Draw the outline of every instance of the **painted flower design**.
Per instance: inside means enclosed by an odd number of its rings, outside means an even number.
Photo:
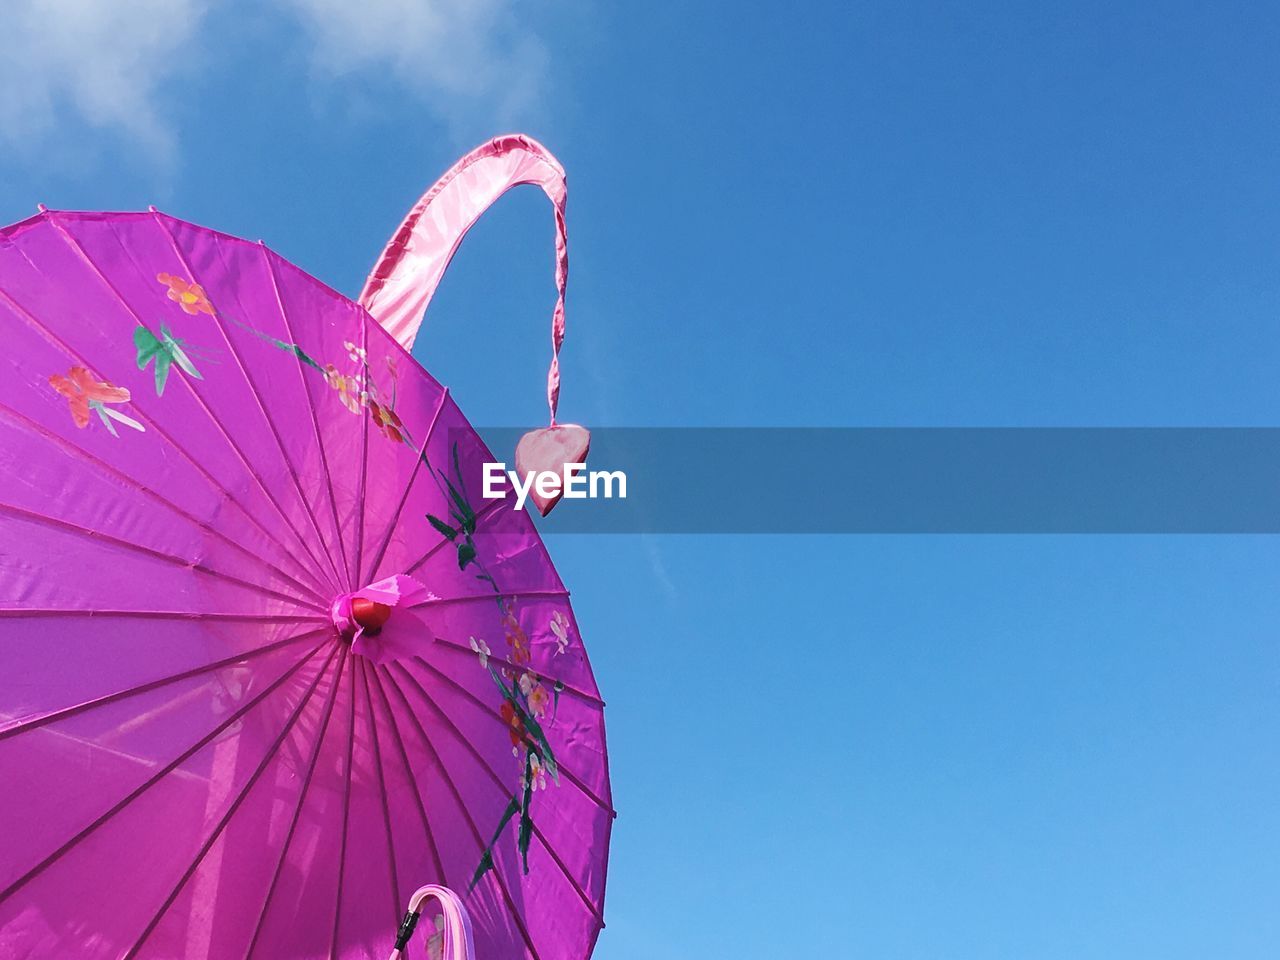
[[[568,643],[568,620],[562,612],[558,610],[553,614],[549,627],[555,637],[556,649],[556,655],[562,654],[566,651]]]
[[[544,716],[551,702],[551,698],[543,684],[535,681],[527,694],[530,711],[536,719]]]
[[[202,286],[167,273],[157,274],[157,280],[168,287],[168,298],[179,305],[187,314],[194,315],[201,313],[214,316],[215,310]]]
[[[90,423],[90,410],[97,413],[106,427],[114,435],[118,435],[111,420],[122,423],[141,432],[145,430],[142,424],[118,411],[107,409],[107,404],[116,405],[129,402],[132,397],[129,390],[115,386],[109,382],[97,380],[85,367],[73,366],[65,376],[56,374],[49,377],[49,384],[67,399],[72,418],[78,428],[83,429]]]
[[[526,730],[524,722],[514,707],[508,700],[504,700],[499,711],[502,718],[508,725],[508,731],[513,747],[513,752],[517,752],[521,745],[525,742]]]
[[[475,513],[464,492],[456,445],[453,452],[453,464],[458,476],[458,487],[445,475],[442,479],[454,503],[449,516],[460,529],[428,513],[427,518],[437,532],[458,545],[460,570],[473,563],[480,571],[476,578],[490,585],[499,609],[504,639],[511,652],[509,660],[495,666],[488,644],[474,636],[469,637],[470,647],[503,696],[497,712],[511,739],[511,752],[519,767],[519,782],[488,846],[484,848],[469,885],[471,890],[495,867],[494,848],[510,823],[516,828],[516,845],[525,875],[529,873],[528,853],[535,830],[533,819],[533,796],[547,788],[549,782],[560,784],[559,766],[548,734],[555,725],[555,715],[564,686],[558,679],[548,678],[546,683],[532,667],[531,641],[516,614],[515,599],[505,594],[478,554],[471,536],[475,529]],[[550,620],[560,653],[568,641],[569,619],[559,612]]]
[[[504,613],[502,620],[507,641],[512,650],[512,658],[514,662],[523,664],[529,662],[531,658],[531,652],[528,636],[512,613],[508,612]]]
[[[386,437],[396,443],[404,442],[405,438],[403,431],[404,427],[400,417],[390,408],[370,399],[367,402],[374,423],[378,430]]]
[[[338,392],[340,400],[350,412],[358,414],[361,409],[361,388],[357,377],[341,374],[333,364],[328,364],[324,369],[326,383]]]
[[[547,786],[546,771],[536,753],[530,753],[527,768],[527,773],[522,775],[520,785],[522,789],[527,788],[532,791],[545,790]]]
[[[358,362],[363,363],[367,362],[367,351],[363,348],[356,345],[350,341],[343,341],[343,348],[347,351],[349,359],[354,362]]]

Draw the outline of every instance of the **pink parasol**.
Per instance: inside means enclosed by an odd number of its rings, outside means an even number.
[[[426,194],[384,256],[358,306],[258,244],[150,213],[46,212],[0,231],[0,771],[0,957],[386,958],[410,894],[429,883],[464,891],[478,958],[587,958],[600,931],[611,811],[601,702],[564,588],[529,517],[506,501],[481,501],[480,464],[494,459],[445,390],[406,353],[448,259],[480,212],[516,182],[538,182],[556,204],[558,290],[548,391],[554,424],[565,275],[563,170],[538,143],[513,135],[483,144]]]

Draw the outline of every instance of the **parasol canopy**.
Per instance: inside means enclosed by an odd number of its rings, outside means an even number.
[[[386,958],[408,897],[425,883],[465,892],[479,958],[587,958],[600,931],[611,811],[601,702],[565,590],[529,517],[506,500],[481,500],[481,463],[494,460],[447,392],[405,352],[445,263],[479,212],[515,182],[540,182],[556,202],[559,300],[553,320],[553,355],[563,339],[563,172],[541,146],[521,136],[486,143],[422,200],[415,251],[442,250],[438,272],[402,268],[396,289],[415,292],[388,332],[373,315],[264,247],[157,213],[42,212],[0,231],[0,768],[0,957]],[[560,375],[554,360],[548,393],[553,419]]]

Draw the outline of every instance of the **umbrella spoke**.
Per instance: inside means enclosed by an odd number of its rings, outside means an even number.
[[[446,674],[419,656],[412,659],[420,664],[460,693],[483,713],[506,730],[508,725],[493,708]],[[561,759],[557,757],[557,769],[587,797],[612,816],[617,816],[611,805],[602,799],[566,767]],[[490,654],[490,660],[496,659]]]
[[[255,483],[294,535],[299,545],[315,566],[317,572],[323,572],[323,566],[312,551],[307,541],[303,536],[242,450],[210,408],[205,400],[187,377],[178,377],[180,381],[226,442],[248,475]],[[50,213],[47,220],[53,228],[79,256],[113,296],[133,318],[136,323],[145,325],[142,319],[81,245],[58,220],[56,215]],[[330,583],[331,588],[336,591],[337,583]]]
[[[379,789],[378,794],[386,835],[393,924],[398,923],[400,918],[400,901],[398,887],[398,870],[395,853],[394,838],[389,807],[387,800],[387,788],[369,679],[370,666],[367,660],[361,657],[360,664],[366,702],[368,709],[366,715],[368,731],[373,757],[373,764],[378,780]]]
[[[426,450],[445,404],[449,397],[449,388],[444,388],[439,402],[427,428],[421,447],[417,451],[416,459],[403,493],[392,515],[381,544],[371,563],[368,575],[359,579],[363,582],[375,582],[379,566],[383,559],[420,469],[425,460]]]
[[[313,581],[319,596],[329,589],[318,576],[316,571],[308,567],[229,490],[194,456],[154,419],[138,406],[136,412],[149,428],[164,440],[190,464],[222,498],[238,507],[248,521],[277,546],[283,554],[294,561],[300,571]],[[74,362],[86,367],[93,367],[91,363],[54,334],[33,315],[10,297],[7,292],[0,288],[0,298],[11,310],[52,344],[63,352]]]
[[[109,544],[120,549],[150,557],[163,562],[235,584],[251,591],[278,599],[297,607],[324,611],[324,607],[317,603],[305,601],[288,594],[281,593],[253,582],[236,577],[203,564],[90,529],[71,522],[0,502],[0,514],[7,514],[27,522],[60,529],[93,541]]]
[[[336,694],[348,656],[348,647],[343,643],[334,680],[333,692],[327,704],[325,714],[316,735],[315,744],[299,792],[298,800],[293,813],[269,884],[245,955],[246,960],[253,954],[264,923],[297,828],[318,761],[336,700]]]
[[[338,937],[341,920],[349,832],[355,734],[355,669],[349,671],[350,683],[350,704],[345,768],[346,780],[344,788],[342,825],[332,929],[329,953],[331,960],[336,957]]]
[[[305,372],[299,363],[297,368],[303,391],[307,397],[306,404],[319,452],[329,496],[330,509],[334,530],[334,539],[337,543],[342,567],[345,571],[349,563],[338,517],[334,486],[326,448],[321,436],[317,414],[306,379]],[[277,304],[290,342],[296,343],[297,339],[280,291],[273,260],[273,254],[261,241],[258,246],[262,252]],[[348,583],[349,589],[353,589],[355,585]]]
[[[411,575],[444,547],[449,545],[453,542],[442,536],[439,541],[403,572],[407,575]],[[489,501],[490,503],[476,512],[475,517],[477,529],[482,521],[492,515],[498,508],[506,503],[506,499]]]
[[[564,692],[595,707],[602,708],[606,705],[599,697],[588,693],[540,669],[539,676],[560,684]],[[438,636],[434,641],[448,650],[464,655],[468,658],[474,660],[477,654],[469,646]],[[527,667],[491,652],[487,655],[487,659],[501,664],[514,671],[524,671]],[[441,673],[442,677],[452,684],[459,686],[452,678]],[[429,666],[423,658],[417,657],[425,665]]]
[[[256,695],[142,783],[66,841],[25,873],[0,891],[0,902],[4,901],[57,861],[166,776],[175,770],[262,702],[301,670],[328,641],[322,641]]]
[[[0,416],[15,422],[72,456],[83,459],[111,477],[117,482],[136,490],[204,532],[217,538],[244,556],[260,563],[320,602],[325,599],[314,588],[303,583],[273,563],[248,548],[233,538],[209,525],[133,477],[119,470],[81,447],[66,440],[4,404],[0,402]]]
[[[354,539],[355,552],[351,570],[352,581],[358,580],[362,564],[366,505],[365,498],[367,487],[369,426],[371,415],[367,412],[361,417],[362,431],[362,452],[360,460],[360,472],[354,509],[355,513],[356,529]],[[361,347],[362,355],[367,354],[368,342],[368,315],[361,316]]]
[[[535,822],[532,826],[532,834],[538,838],[539,842],[568,881],[596,922],[596,931],[603,929],[606,925],[600,908],[582,886],[577,877],[573,875],[558,853],[550,843]]]
[[[122,960],[132,960],[176,899],[187,882],[197,869],[267,768],[275,759],[281,746],[310,702],[320,682],[341,645],[334,645],[326,660],[277,736],[267,749],[262,759],[202,845],[193,859],[132,946],[123,956]],[[337,683],[330,696],[336,696]]]
[[[417,802],[416,806],[420,816],[423,832],[427,839],[429,848],[436,871],[436,879],[442,884],[446,884],[447,880],[440,854],[437,847],[426,810],[426,806],[410,763],[404,741],[381,679],[381,668],[375,666],[372,670],[374,685],[377,689],[387,716],[389,727],[407,778],[412,788]]]
[[[467,806],[462,799],[456,783],[433,745],[416,713],[410,707],[403,691],[393,675],[388,671],[387,678],[404,703],[414,727],[418,732],[427,751],[438,768],[458,808],[462,813],[481,854],[488,848]],[[486,875],[494,878],[530,954],[535,960],[539,957],[523,918],[515,904],[499,870],[495,868]],[[413,679],[405,670],[406,678]]]
[[[510,793],[510,789],[498,773],[476,747],[474,743],[464,735],[450,716],[430,694],[406,670],[406,675],[425,700],[443,721],[458,743],[462,745],[481,766],[505,799]],[[532,830],[574,889],[589,911],[603,927],[603,918],[598,908],[576,878],[551,847],[536,822],[530,821]]]
[[[152,691],[168,685],[208,673],[231,665],[244,662],[312,637],[324,628],[316,628],[246,652],[237,653],[216,661],[158,679],[147,681],[139,685],[84,701],[74,705],[28,718],[6,727],[0,728],[0,741],[25,732],[125,699]]]
[[[310,502],[303,491],[297,470],[286,450],[277,425],[269,413],[257,384],[244,364],[243,359],[231,339],[220,312],[214,307],[214,316],[217,326],[228,349],[246,383],[262,417],[275,441],[281,459],[288,471],[300,501],[320,544],[325,542]],[[168,240],[175,254],[192,282],[199,282],[194,269],[181,249],[171,231],[161,218],[159,212],[152,208],[152,218]],[[323,554],[335,576],[335,584],[342,581],[330,550],[323,550]],[[243,313],[243,304],[235,292],[236,301]]]
[[[434,597],[423,600],[409,606],[408,609],[415,609],[481,601],[494,602],[498,600],[518,600],[524,598],[550,598],[565,599],[570,595],[565,589],[536,589],[534,590],[515,590],[443,597]]]

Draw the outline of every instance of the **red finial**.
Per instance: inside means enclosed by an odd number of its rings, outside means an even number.
[[[368,633],[372,634],[378,632],[386,623],[392,614],[392,607],[384,604],[361,597],[356,597],[352,600],[351,607],[352,618]]]

